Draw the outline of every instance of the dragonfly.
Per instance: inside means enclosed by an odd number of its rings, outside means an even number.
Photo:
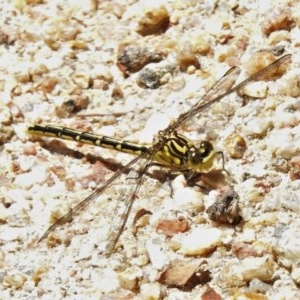
[[[76,205],[64,215],[51,225],[40,238],[39,243],[43,240],[54,230],[59,226],[69,220],[89,203],[96,199],[120,176],[127,173],[137,163],[143,161],[137,177],[135,185],[130,189],[124,200],[124,203],[121,211],[117,216],[110,231],[110,235],[104,251],[104,253],[108,258],[114,251],[121,235],[124,230],[132,207],[135,200],[142,185],[143,177],[154,164],[184,173],[193,174],[199,174],[209,171],[213,166],[214,161],[217,156],[221,155],[224,169],[224,156],[222,151],[215,151],[211,141],[201,141],[198,147],[186,137],[178,132],[179,127],[189,120],[190,120],[201,112],[230,94],[240,89],[251,82],[264,78],[264,76],[280,67],[285,63],[289,62],[291,58],[291,54],[286,54],[260,70],[241,82],[236,84],[237,79],[240,73],[240,68],[235,66],[229,69],[208,91],[202,98],[187,111],[183,113],[165,129],[158,132],[158,136],[152,145],[141,145],[126,141],[120,141],[110,137],[98,135],[91,133],[60,126],[35,124],[29,127],[27,131],[31,135],[36,135],[71,140],[135,155],[135,157],[120,169],[113,174],[104,184],[98,187],[87,197]]]

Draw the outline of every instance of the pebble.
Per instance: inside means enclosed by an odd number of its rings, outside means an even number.
[[[268,136],[266,140],[269,146],[269,149],[272,154],[277,157],[282,157],[289,160],[290,159],[294,156],[298,154],[298,146],[300,141],[300,137],[296,136],[292,131],[290,128],[280,128],[282,129],[278,129],[275,131],[271,131]]]
[[[264,137],[273,126],[273,122],[270,118],[266,117],[262,118],[253,118],[247,122],[246,126],[243,129],[243,135],[250,136],[260,137]]]
[[[13,228],[8,228],[8,229],[0,233],[0,237],[1,243],[6,242],[10,242],[15,241],[21,239],[23,239],[26,234],[27,229],[25,228],[15,228],[11,227]]]
[[[164,6],[160,6],[162,7],[147,7],[140,15],[140,19],[138,22],[138,26],[136,31],[143,36],[162,33],[163,32],[168,28],[170,20],[170,17],[168,12]]]
[[[4,145],[5,143],[9,142],[14,135],[14,131],[10,126],[0,125],[0,145]]]
[[[185,236],[182,240],[180,252],[187,255],[205,255],[213,251],[217,246],[221,244],[222,231],[216,228],[204,228],[198,227],[193,229],[190,233]]]
[[[142,299],[149,300],[162,299],[160,293],[161,295],[160,288],[160,284],[156,282],[152,283],[143,283],[140,287],[140,294],[141,292]]]
[[[235,132],[232,133],[226,137],[225,144],[226,149],[231,158],[238,159],[242,158],[244,154],[247,149],[247,145],[245,139],[239,134]]]
[[[248,84],[242,88],[239,92],[240,93],[243,95],[250,96],[248,97],[263,99],[267,97],[268,93],[268,87],[266,82],[254,82],[249,84]]]
[[[169,219],[164,218],[160,219],[157,225],[157,229],[160,233],[161,232],[168,237],[171,237],[176,234],[181,232],[185,232],[189,230],[189,223],[187,219],[185,217],[181,216],[181,217]]]
[[[278,191],[276,194],[278,198],[278,200],[284,208],[296,213],[298,216],[300,212],[300,198],[299,194],[297,190],[297,184],[295,181],[295,184],[288,185],[286,188],[286,190],[290,190],[290,192],[288,194],[283,190],[278,189]]]
[[[45,60],[45,64],[48,69],[50,70],[54,70],[60,68],[63,64],[64,63],[62,58],[58,57],[50,57],[49,59]]]
[[[291,276],[293,280],[294,280],[297,285],[299,285],[300,283],[300,260],[298,260],[294,265],[293,263],[292,269]]]
[[[46,167],[44,166],[34,166],[31,171],[26,173],[18,174],[15,179],[14,182],[17,186],[23,187],[24,189],[28,189],[34,185],[35,184],[41,184],[45,183],[48,177],[48,173]]]
[[[163,62],[161,63],[153,63],[149,64],[140,71],[136,80],[137,84],[141,87],[143,88],[156,89],[165,84],[171,81],[174,74],[177,68],[173,65],[168,63]]]
[[[254,278],[254,279],[250,281],[249,286],[249,290],[252,292],[258,292],[265,293],[273,287],[269,284],[265,283],[260,280],[256,278]]]
[[[118,277],[120,282],[120,286],[125,289],[128,290],[134,291],[138,286],[138,278],[142,276],[142,271],[137,267],[130,267],[132,268],[127,268],[125,271],[118,273]]]
[[[197,259],[193,260],[175,260],[170,263],[163,271],[160,275],[159,282],[170,287],[175,287],[181,290],[192,290],[195,286],[204,284],[211,280],[211,273],[208,266],[207,262],[205,260],[201,262]]]
[[[249,227],[252,228],[258,226],[270,226],[275,225],[278,219],[277,213],[269,212],[270,213],[266,212],[268,213],[264,213],[259,216],[253,217],[245,224],[245,227]]]
[[[230,262],[226,264],[222,272],[222,279],[227,285],[232,287],[237,286],[241,286],[250,281],[256,278],[264,282],[267,282],[271,280],[273,275],[275,271],[275,263],[271,256],[265,256],[263,257],[248,257],[242,260],[238,260],[234,262]]]
[[[285,30],[289,31],[294,25],[294,21],[292,15],[292,10],[287,7],[283,9],[272,9],[267,12],[265,16],[265,20],[263,24],[262,25],[262,32],[267,36],[269,36],[272,32],[277,31]]]
[[[166,265],[169,261],[164,250],[159,241],[152,240],[148,240],[146,244],[146,248],[149,255],[150,260],[153,267],[158,269],[162,269],[164,265]]]
[[[134,73],[140,70],[146,65],[152,62],[157,62],[162,61],[163,57],[162,53],[146,48],[141,47],[135,44],[123,44],[119,46],[117,61],[117,65],[123,73],[125,77],[130,75],[130,73]]]
[[[8,287],[10,287],[14,289],[19,289],[23,286],[27,279],[27,277],[23,274],[19,273],[19,274],[12,275],[8,275],[4,276],[3,281],[3,286]]]
[[[298,223],[298,226],[291,226],[287,227],[287,229],[281,232],[281,236],[278,239],[277,245],[274,248],[274,252],[277,257],[278,261],[286,267],[290,268],[292,265],[298,262],[300,255],[300,226]]]

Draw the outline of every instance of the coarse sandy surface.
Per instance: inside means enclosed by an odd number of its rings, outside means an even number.
[[[300,299],[300,88],[299,79],[300,3],[296,1],[151,1],[0,0],[0,282],[0,299],[294,299]],[[100,187],[134,157],[128,154],[62,139],[30,135],[26,129],[34,124],[63,126],[147,145],[158,142],[158,133],[201,100],[208,102],[211,98],[202,98],[219,78],[234,65],[241,69],[238,78],[234,77],[237,68],[225,77],[224,91],[230,89],[229,80],[241,81],[287,54],[291,53],[260,78],[210,106],[176,129],[198,145],[200,140],[209,140],[217,150],[223,152],[228,173],[214,170],[222,169],[222,155],[217,155],[211,170],[204,163],[206,175],[198,176],[191,185],[182,174],[168,180],[167,169],[154,166],[144,176],[124,230],[110,256],[105,255],[107,244],[120,220],[119,216],[140,177],[134,170],[141,170],[144,161],[140,160],[120,176],[102,193],[73,215],[72,221],[59,224],[43,241],[37,242],[49,226]]]

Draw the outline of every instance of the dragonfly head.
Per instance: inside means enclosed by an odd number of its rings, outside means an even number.
[[[204,171],[209,169],[212,167],[214,158],[216,154],[213,147],[212,143],[208,141],[202,141],[200,144],[199,148],[193,147],[190,148],[188,152],[188,163],[191,169],[193,169],[197,171]]]

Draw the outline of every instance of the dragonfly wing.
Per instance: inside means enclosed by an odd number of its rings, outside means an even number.
[[[113,220],[111,225],[109,238],[105,249],[105,253],[106,257],[109,257],[113,251],[123,231],[133,204],[136,197],[142,184],[143,177],[151,166],[154,157],[156,153],[161,146],[161,142],[159,142],[149,149],[147,156],[148,156],[141,169],[135,185],[133,189],[130,189],[130,191],[125,198],[123,203],[122,208],[115,216]]]
[[[40,242],[48,236],[50,232],[51,232],[57,228],[57,227],[66,222],[75,214],[77,214],[91,202],[101,195],[121,174],[125,173],[136,163],[141,159],[147,156],[148,152],[146,152],[138,156],[133,159],[121,169],[113,174],[104,184],[99,187],[91,194],[86,198],[80,202],[67,213],[64,215],[49,227],[46,231],[40,238],[38,242]]]
[[[197,104],[196,104],[188,111],[179,116],[178,120],[167,128],[166,131],[171,132],[190,119],[208,107],[215,103],[219,101],[226,96],[238,90],[253,81],[258,80],[262,78],[267,74],[275,70],[284,64],[290,62],[291,58],[290,53],[281,57],[272,63],[249,77],[240,83],[232,86],[235,82],[240,72],[238,67],[234,67],[229,69],[219,81],[209,90],[207,94],[202,97]]]
[[[240,69],[237,67],[233,67],[227,71],[209,90],[189,111],[180,115],[178,119],[175,123],[171,124],[167,130],[169,132],[171,132],[177,128],[189,119],[190,119],[201,111],[206,107],[210,106],[214,100],[220,98],[221,95],[228,93],[236,81],[240,73]]]
[[[239,67],[232,67],[212,86],[209,90],[200,100],[195,106],[195,109],[200,106],[208,102],[213,98],[215,98],[229,91],[234,84],[235,84],[237,79],[240,74],[241,71]]]

